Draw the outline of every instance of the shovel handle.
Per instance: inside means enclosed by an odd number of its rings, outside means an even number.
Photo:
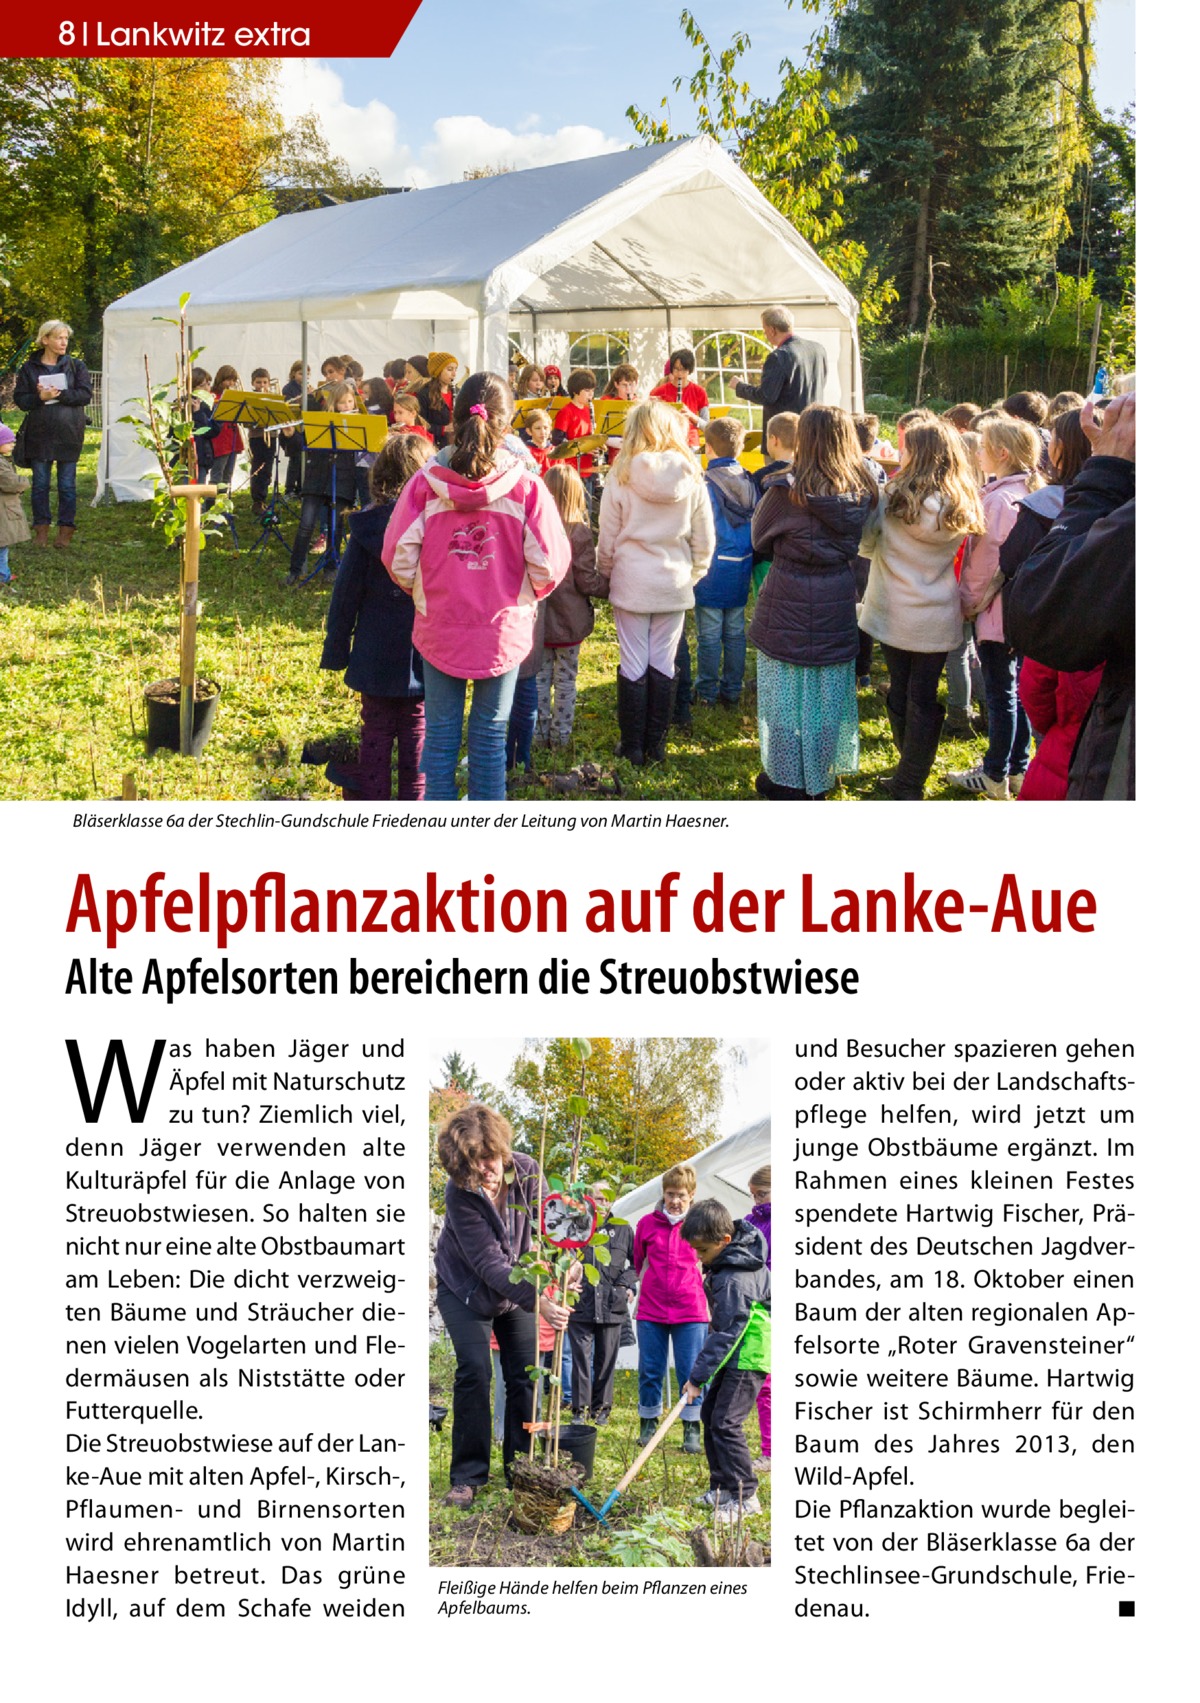
[[[650,1440],[641,1451],[615,1488],[610,1498],[610,1502],[624,1491],[637,1475],[689,1402],[689,1398],[682,1395],[673,1409],[668,1413]]]

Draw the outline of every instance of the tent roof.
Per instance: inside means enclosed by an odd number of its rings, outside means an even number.
[[[735,1216],[743,1216],[752,1203],[748,1187],[749,1175],[761,1165],[770,1161],[771,1121],[769,1117],[756,1121],[718,1140],[687,1161],[697,1173],[698,1198],[718,1198]],[[632,1191],[617,1203],[616,1213],[634,1223],[658,1204],[662,1194],[661,1175]]]
[[[776,300],[834,305],[852,318],[857,306],[844,287],[714,140],[697,138],[278,217],[112,303],[105,319],[175,314],[181,294],[190,291],[189,317],[195,325],[237,317],[262,320],[317,318],[346,311],[378,317],[464,317],[475,312],[573,312],[612,307],[681,307],[746,303],[744,278],[754,276],[756,305]]]

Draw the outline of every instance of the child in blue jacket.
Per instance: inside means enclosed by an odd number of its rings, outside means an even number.
[[[705,479],[714,514],[716,544],[710,569],[695,587],[695,617],[697,637],[697,698],[704,704],[738,706],[743,685],[746,653],[745,616],[754,558],[751,542],[751,522],[758,494],[752,477],[736,462],[745,438],[745,428],[737,418],[726,416],[710,421],[704,429],[709,458]]]

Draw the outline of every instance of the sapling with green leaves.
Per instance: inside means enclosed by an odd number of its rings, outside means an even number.
[[[566,1159],[565,1171],[546,1171],[548,1108],[544,1106],[539,1171],[549,1191],[543,1196],[539,1183],[538,1209],[529,1251],[521,1257],[510,1276],[512,1282],[532,1282],[538,1293],[553,1283],[563,1306],[571,1310],[580,1282],[599,1283],[600,1269],[610,1263],[608,1243],[611,1230],[625,1221],[608,1216],[601,1226],[601,1212],[607,1213],[612,1184],[604,1179],[591,1181],[580,1175],[584,1122],[590,1107],[585,1091],[591,1043],[583,1037],[571,1039],[570,1048],[579,1062],[579,1081],[564,1105],[570,1121],[570,1141],[560,1160]],[[549,1466],[558,1467],[562,1409],[563,1331],[556,1338],[548,1380],[551,1389],[547,1457]],[[535,1419],[530,1442],[531,1454],[538,1424]],[[529,1369],[535,1378],[542,1374],[539,1366]],[[590,1254],[592,1264],[580,1258]]]

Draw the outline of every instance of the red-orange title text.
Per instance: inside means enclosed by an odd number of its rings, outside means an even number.
[[[397,888],[292,887],[283,871],[264,871],[250,887],[218,887],[204,871],[189,885],[167,887],[165,871],[155,871],[138,887],[97,888],[89,874],[77,875],[65,931],[102,934],[109,949],[130,933],[215,934],[219,948],[240,934],[566,934],[572,925],[572,903],[562,888],[500,888],[492,874],[448,884],[431,870],[417,886]],[[924,887],[910,871],[896,887],[819,891],[811,873],[800,875],[798,905],[784,888],[738,888],[719,871],[690,894],[680,891],[681,872],[670,871],[653,887],[591,889],[573,905],[583,907],[582,927],[592,935],[665,934],[688,925],[700,934],[774,934],[782,929],[807,934],[958,934],[977,915],[992,933],[1092,933],[1098,905],[1091,891],[1025,887],[1014,874],[1003,874],[994,893],[983,902],[970,900],[956,889]]]

